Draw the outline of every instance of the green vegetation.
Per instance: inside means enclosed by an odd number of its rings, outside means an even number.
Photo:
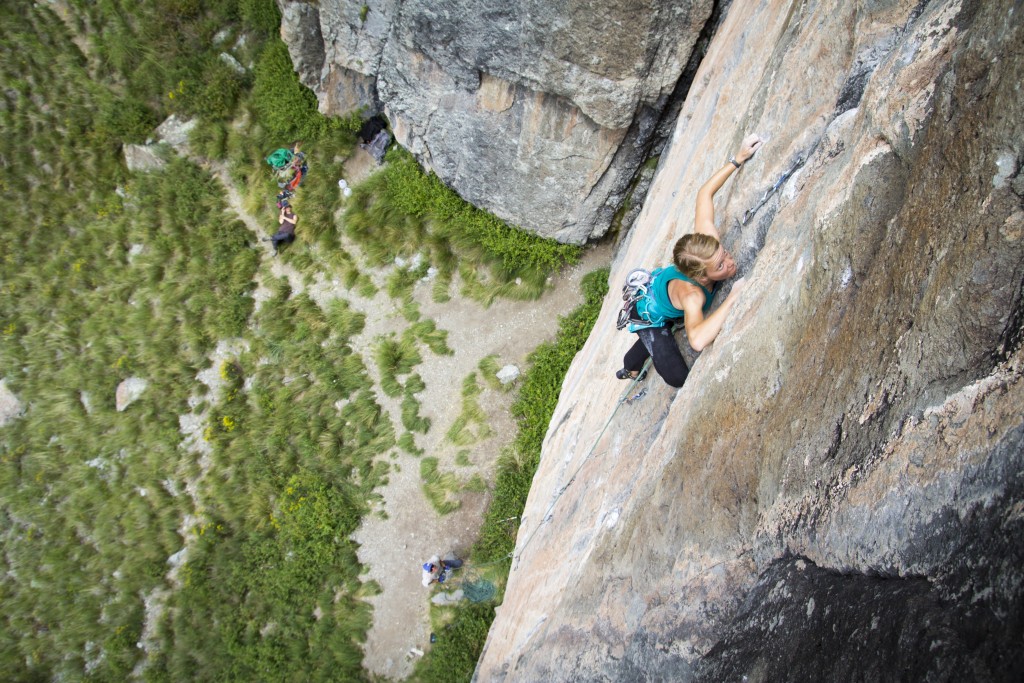
[[[380,283],[360,269],[365,256],[380,264],[384,246],[422,252],[441,271],[432,286],[440,301],[457,279],[481,301],[539,294],[550,270],[575,258],[576,250],[527,236],[470,207],[399,151],[350,201],[378,217],[390,210],[387,232],[345,230],[357,245],[342,249],[339,218],[343,207],[336,183],[353,148],[355,119],[327,120],[298,82],[276,33],[280,16],[273,0],[70,0],[64,23],[43,3],[14,0],[0,17],[5,49],[0,56],[1,187],[24,216],[17,243],[0,258],[0,375],[28,409],[0,433],[0,620],[0,663],[11,680],[126,680],[139,670],[145,680],[364,680],[360,665],[370,610],[363,599],[380,589],[367,581],[350,535],[378,501],[394,458],[423,455],[414,438],[432,428],[416,397],[426,388],[415,370],[422,353],[451,354],[446,331],[421,316],[411,293],[430,263]],[[253,234],[225,205],[225,190],[210,173],[226,167],[250,214],[266,218],[266,235],[274,231],[276,183],[263,159],[268,153],[301,137],[313,169],[293,203],[301,217],[298,242],[279,257],[310,283],[323,276],[368,297],[386,288],[408,325],[371,349],[354,347],[367,318],[340,299],[322,306],[269,273]],[[201,164],[167,153],[163,171],[133,175],[123,167],[121,145],[150,138],[153,126],[171,113],[199,119],[190,141]],[[458,504],[456,493],[485,487],[479,476],[463,482],[423,457],[420,472],[432,502],[441,508]],[[382,369],[381,390],[401,400],[402,435],[379,404],[366,367],[368,359]],[[129,377],[145,380],[147,387],[128,408],[117,410],[114,390]],[[482,625],[458,614],[453,633],[475,633]],[[222,51],[255,68],[242,74],[219,56]],[[379,191],[402,188],[391,210]],[[257,279],[270,291],[256,309]]]
[[[515,442],[501,456],[493,497],[480,536],[471,553],[472,566],[482,569],[503,566],[507,575],[514,546],[517,526],[509,523],[521,515],[540,456],[542,441],[556,406],[561,385],[570,363],[585,342],[600,311],[602,301],[607,293],[608,268],[587,273],[582,283],[585,302],[559,321],[559,331],[555,341],[540,345],[529,357],[531,365],[524,375],[512,410],[520,424]],[[444,608],[450,619],[433,648],[417,665],[412,679],[428,683],[470,680],[493,618],[493,609],[484,604],[462,603],[456,607]]]
[[[212,521],[197,529],[198,541],[182,571],[184,587],[175,603],[176,611],[168,630],[177,647],[157,661],[161,668],[148,674],[151,680],[362,680],[360,642],[371,621],[371,607],[360,599],[380,590],[374,583],[360,584],[354,544],[348,537],[360,523],[361,507],[344,488],[327,484],[322,476],[301,470],[287,481],[268,520],[270,531],[246,533],[237,543],[226,542],[224,525]]]
[[[360,243],[371,263],[384,266],[399,256],[408,257],[417,252],[427,253],[439,272],[434,294],[437,301],[445,300],[449,284],[457,272],[463,280],[465,294],[488,305],[498,297],[533,299],[542,293],[548,273],[578,258],[579,248],[537,237],[509,226],[495,217],[466,203],[432,174],[425,174],[409,153],[394,146],[388,153],[388,165],[354,190],[344,216],[347,235]],[[462,266],[457,268],[456,252],[463,258]]]
[[[270,302],[254,317],[254,276],[260,260],[248,229],[224,209],[222,188],[197,166],[172,156],[164,171],[130,177],[120,163],[120,142],[143,139],[157,120],[171,111],[219,118],[244,97],[245,79],[234,91],[206,52],[216,26],[232,26],[228,3],[129,3],[74,4],[73,22],[106,30],[91,32],[93,61],[116,87],[95,81],[61,21],[42,6],[24,2],[0,16],[7,48],[0,59],[3,189],[17,198],[24,216],[17,249],[5,250],[0,268],[0,375],[30,409],[0,436],[0,516],[5,521],[0,559],[0,660],[9,679],[125,680],[147,656],[147,680],[362,679],[360,646],[370,617],[364,598],[377,588],[358,579],[362,571],[348,537],[372,502],[388,468],[374,459],[394,446],[394,430],[368,390],[364,363],[346,342],[364,326],[363,316],[337,301],[326,316],[309,298],[292,296],[286,283],[276,282]],[[212,369],[222,387],[212,391],[195,380],[221,339],[241,338],[244,351]],[[196,436],[209,453],[200,458],[180,448],[179,415],[200,420]],[[129,377],[143,378],[149,386],[124,412],[115,408],[114,389]],[[206,122],[210,147],[223,129]],[[229,96],[213,108],[209,95]]]
[[[455,474],[450,472],[441,472],[438,467],[438,459],[434,457],[426,457],[420,461],[420,476],[423,483],[423,489],[428,499],[439,514],[447,514],[456,510],[461,506],[461,502],[456,496],[461,487]]]
[[[292,66],[286,45],[281,40],[273,40],[263,49],[255,68],[255,81],[252,92],[254,109],[260,122],[272,137],[289,140],[295,139],[318,140],[326,136],[329,132],[341,130],[344,124],[336,119],[328,119],[319,113],[315,94],[300,84]]]
[[[513,387],[513,383],[503,385],[496,375],[499,371],[498,357],[495,353],[482,358],[478,365],[478,369],[489,387],[496,390],[508,391]]]
[[[419,352],[414,338],[404,337],[402,339],[384,338],[378,341],[375,351],[375,358],[381,375],[380,384],[385,395],[392,397],[398,397],[405,389],[398,379],[400,375],[409,374],[416,365],[422,362],[422,357]]]
[[[477,380],[477,376],[474,371],[463,380],[461,413],[454,420],[446,435],[446,439],[457,446],[467,446],[489,437],[493,433],[487,423],[487,417],[477,399],[481,392],[481,388]],[[475,424],[476,430],[472,430]]]
[[[437,641],[416,668],[414,679],[421,681],[453,682],[470,680],[481,653],[490,626],[494,618],[494,605],[486,603],[469,603],[456,609],[452,618],[439,632]]]

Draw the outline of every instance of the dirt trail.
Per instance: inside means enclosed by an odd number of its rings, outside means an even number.
[[[454,459],[460,449],[444,441],[446,432],[461,411],[461,383],[486,355],[497,354],[499,366],[514,364],[525,370],[526,356],[542,342],[553,338],[557,330],[557,319],[583,301],[578,285],[583,275],[610,262],[611,250],[604,248],[589,251],[582,262],[553,277],[551,289],[537,302],[498,301],[488,309],[459,297],[440,305],[430,300],[430,284],[418,283],[415,295],[425,317],[435,320],[439,327],[449,331],[448,345],[454,350],[453,356],[424,355],[424,362],[415,368],[428,387],[419,397],[423,413],[433,424],[428,434],[416,438],[425,455],[437,457],[442,471],[454,471],[464,481],[477,472],[488,482],[493,482],[495,464],[500,451],[515,435],[515,422],[507,412],[515,395],[486,388],[479,398],[493,432],[492,436],[468,447],[471,466],[458,466]],[[429,598],[433,592],[421,586],[421,564],[433,554],[463,553],[475,542],[490,493],[463,493],[461,509],[443,516],[436,513],[422,492],[418,458],[402,453],[397,461],[401,471],[391,471],[388,484],[381,490],[386,520],[377,515],[367,516],[353,537],[360,545],[359,558],[371,568],[366,578],[376,580],[384,591],[368,601],[374,606],[374,620],[365,645],[364,666],[373,673],[399,679],[407,677],[414,663],[414,649],[429,649]]]
[[[554,338],[558,318],[583,301],[578,286],[583,275],[610,262],[611,250],[605,247],[588,251],[582,262],[553,277],[550,289],[536,302],[498,301],[488,309],[453,292],[453,298],[442,305],[432,301],[430,282],[418,282],[413,293],[424,319],[433,319],[438,327],[448,331],[448,344],[455,354],[441,357],[423,348],[423,362],[413,370],[422,376],[427,388],[418,396],[421,414],[431,419],[430,432],[416,435],[417,446],[438,459],[441,471],[454,471],[462,482],[479,473],[487,483],[493,480],[496,458],[515,435],[515,424],[508,412],[514,393],[485,388],[479,398],[494,434],[474,444],[458,448],[443,439],[461,409],[462,382],[486,355],[497,354],[499,367],[512,363],[524,370],[526,357],[541,342]],[[445,516],[436,513],[424,494],[420,477],[420,458],[396,450],[380,456],[393,465],[386,486],[379,490],[384,500],[352,536],[360,544],[359,559],[369,570],[363,580],[376,579],[383,591],[369,600],[375,611],[365,647],[364,668],[379,676],[398,680],[410,675],[417,651],[429,649],[429,598],[433,592],[422,587],[420,565],[433,554],[466,552],[476,538],[490,493],[461,493],[462,508]],[[274,256],[270,242],[257,241],[264,257],[257,274],[258,286],[254,294],[257,307],[269,298],[268,279],[286,277],[296,295],[305,291],[321,308],[339,296],[367,315],[364,331],[352,339],[353,348],[361,354],[375,382],[380,378],[371,353],[376,340],[391,333],[401,333],[408,325],[397,305],[382,289],[372,298],[363,297],[319,273],[310,286],[300,272]],[[264,238],[274,226],[276,215],[259,221],[244,210],[242,198],[223,164],[212,163],[209,168],[225,187],[228,205],[257,237]],[[352,185],[376,168],[361,149],[346,165],[346,179]],[[388,413],[399,435],[403,432],[399,400],[386,397],[377,390],[377,400]],[[377,269],[360,266],[381,286],[394,266]],[[458,465],[454,459],[460,450],[468,450],[470,465]],[[301,215],[298,240],[291,248],[313,248],[301,242]],[[344,247],[356,256],[358,248],[346,243]]]

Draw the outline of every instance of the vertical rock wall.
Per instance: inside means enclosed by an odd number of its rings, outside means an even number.
[[[612,272],[613,293],[631,267],[665,263],[675,238],[691,229],[695,191],[736,149],[744,132],[759,131],[768,142],[716,197],[717,221],[749,282],[717,341],[696,360],[686,386],[675,392],[654,375],[644,397],[615,409],[624,385],[611,377],[634,338],[614,330],[614,294],[565,380],[518,536],[516,561],[477,673],[480,681],[521,680],[1018,680],[1024,668],[1022,601],[1024,526],[1024,361],[1021,352],[1024,268],[1024,91],[1024,7],[1020,2],[959,0],[855,2],[769,0],[732,4],[697,75],[643,211]]]
[[[517,225],[564,242],[580,243],[603,234],[609,227],[653,141],[657,123],[679,81],[712,8],[713,0],[632,0],[612,3],[524,0],[369,0],[364,4],[324,0],[314,3],[280,1],[283,12],[282,32],[302,81],[317,93],[323,113],[336,114],[363,107],[371,111],[383,108],[392,123],[397,140],[465,199]]]

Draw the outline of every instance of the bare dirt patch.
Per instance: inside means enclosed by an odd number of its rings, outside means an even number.
[[[444,304],[432,301],[430,282],[418,282],[413,293],[423,318],[434,320],[438,328],[446,330],[453,355],[438,355],[422,348],[423,362],[412,370],[423,378],[427,388],[418,396],[421,414],[432,420],[428,434],[416,434],[417,446],[439,461],[440,470],[454,473],[465,483],[475,474],[492,483],[498,454],[514,438],[516,425],[508,411],[515,394],[490,388],[481,376],[479,403],[486,413],[491,434],[473,444],[457,447],[445,440],[445,434],[462,409],[462,382],[486,356],[496,354],[498,365],[514,364],[525,370],[528,353],[557,334],[557,319],[583,302],[579,284],[584,274],[611,262],[611,247],[588,249],[581,262],[552,277],[548,291],[536,302],[497,301],[489,309],[452,291],[453,298]],[[360,545],[359,559],[368,569],[363,580],[376,580],[383,592],[368,599],[375,611],[365,647],[364,667],[373,674],[392,679],[406,678],[411,672],[416,654],[429,648],[429,598],[433,592],[421,586],[421,564],[433,554],[465,553],[476,539],[490,492],[460,492],[461,508],[447,516],[438,514],[424,495],[420,474],[420,458],[395,449],[380,456],[392,465],[387,485],[379,490],[384,500],[352,536]],[[400,333],[409,326],[395,301],[387,296],[382,285],[395,266],[376,268],[361,267],[381,288],[373,298],[362,297],[321,273],[310,283],[294,268],[274,257],[269,242],[257,241],[263,257],[254,294],[257,308],[269,298],[268,278],[286,277],[296,295],[305,292],[324,309],[334,298],[343,298],[355,309],[366,313],[366,328],[350,342],[363,359],[377,387],[379,376],[373,357],[373,347],[382,336]],[[212,163],[210,169],[226,188],[227,203],[259,239],[268,234],[261,221],[244,211],[242,199],[223,164]],[[345,177],[351,186],[378,168],[367,152],[358,149],[345,163]],[[400,400],[385,396],[376,388],[377,400],[392,420],[398,434],[402,434]],[[344,249],[357,256],[359,247],[344,241]]]
[[[551,288],[536,302],[499,301],[486,310],[476,302],[457,297],[441,305],[430,300],[429,283],[418,283],[415,294],[424,315],[449,332],[448,344],[454,351],[453,356],[424,355],[424,362],[415,368],[427,386],[421,395],[422,413],[432,420],[432,430],[416,439],[426,456],[438,457],[441,470],[454,471],[464,481],[476,473],[492,483],[497,455],[515,436],[516,425],[508,411],[515,394],[486,388],[479,398],[494,434],[468,447],[471,466],[456,465],[455,456],[460,449],[445,441],[445,433],[461,411],[462,381],[486,355],[497,354],[499,366],[511,363],[525,369],[527,355],[542,342],[552,340],[557,330],[557,319],[583,301],[579,286],[583,275],[610,262],[611,248],[603,247],[587,251],[583,261],[552,278]],[[368,601],[374,606],[374,621],[365,646],[364,666],[369,672],[397,680],[410,675],[415,656],[412,651],[429,649],[429,598],[433,592],[422,587],[420,565],[433,554],[464,553],[475,542],[490,493],[463,493],[461,509],[447,515],[438,515],[424,495],[419,475],[419,458],[403,453],[398,458],[399,471],[392,470],[388,484],[381,491],[386,519],[378,515],[367,516],[353,537],[360,545],[359,558],[370,569],[365,578],[376,580],[384,591]],[[369,325],[364,337],[372,336],[376,331]]]

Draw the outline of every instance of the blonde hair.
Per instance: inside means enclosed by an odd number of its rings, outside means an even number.
[[[692,233],[683,236],[676,243],[673,250],[673,261],[677,268],[684,274],[692,279],[700,279],[705,277],[708,265],[707,261],[712,258],[721,245],[715,237],[702,233]]]

